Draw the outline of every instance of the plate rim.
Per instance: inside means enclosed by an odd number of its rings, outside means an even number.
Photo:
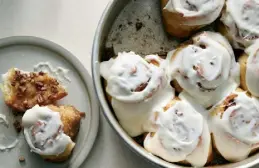
[[[83,137],[83,146],[77,155],[75,159],[78,162],[73,161],[68,164],[68,168],[79,168],[88,157],[93,147],[97,137],[99,126],[100,110],[96,95],[94,91],[94,87],[92,79],[89,73],[84,66],[79,60],[76,56],[75,56],[69,51],[60,45],[50,40],[35,36],[9,36],[0,39],[0,49],[6,47],[14,45],[30,45],[40,47],[50,51],[56,53],[70,63],[77,71],[86,88],[89,97],[90,111],[91,118],[88,136]],[[86,145],[85,142],[89,142]]]

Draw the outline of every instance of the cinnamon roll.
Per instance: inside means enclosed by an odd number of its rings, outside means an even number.
[[[168,73],[172,80],[174,80],[176,91],[180,92],[182,89],[190,95],[195,98],[198,103],[206,107],[212,106],[233,90],[239,85],[239,77],[240,72],[238,63],[236,63],[233,51],[230,45],[224,37],[217,33],[211,32],[204,32],[193,37],[191,41],[182,45],[175,50],[169,53],[168,58],[169,64]]]
[[[130,136],[134,137],[148,131],[152,130],[152,118],[150,118],[151,114],[156,111],[160,111],[164,105],[170,101],[174,96],[174,90],[170,86],[164,70],[165,66],[165,61],[155,55],[146,56],[146,60],[133,52],[121,52],[116,58],[112,58],[108,61],[101,63],[100,70],[102,76],[103,76],[107,83],[106,90],[111,99],[111,104],[116,115],[121,125]]]
[[[240,89],[237,89],[225,98],[224,101],[217,106],[215,108],[212,112],[211,120],[212,136],[213,134],[214,145],[219,153],[227,160],[234,162],[240,161],[248,157],[250,153],[256,150],[259,146],[259,101]]]
[[[26,72],[15,68],[11,68],[7,73],[2,75],[3,83],[0,87],[4,94],[5,103],[10,107],[17,111],[24,112],[37,104],[42,105],[48,105],[54,103],[58,100],[61,99],[67,95],[67,93],[65,89],[57,80],[46,73],[40,72]]]
[[[222,13],[221,22],[219,26],[219,30],[230,40],[234,48],[241,49],[243,49],[247,47],[253,43],[259,36],[259,4],[257,0],[227,0],[226,3],[225,8]]]
[[[170,34],[177,37],[185,37],[189,36],[195,31],[211,23],[216,20],[219,16],[222,9],[224,5],[225,0],[161,0],[161,2],[163,18],[165,25],[166,31]]]
[[[241,80],[241,87],[245,90],[249,91],[253,96],[259,97],[259,54],[259,41],[258,41],[245,50],[244,54],[240,57],[239,56],[239,61],[241,69],[240,68]]]
[[[144,142],[144,148],[153,154],[162,158],[167,161],[172,162],[180,162],[184,164],[191,164],[192,166],[199,167],[203,166],[207,163],[212,160],[212,148],[210,134],[206,120],[204,120],[203,116],[198,112],[186,101],[175,98],[164,108],[164,112],[158,113],[156,121],[157,128],[157,132],[152,132],[147,135]]]
[[[72,152],[75,144],[72,140],[76,137],[79,129],[81,117],[81,113],[72,106],[60,106],[58,107],[53,105],[49,106],[39,107],[41,106],[37,105],[32,108],[26,111],[22,119],[22,123],[24,127],[24,132],[25,138],[32,152],[34,152],[40,155],[45,159],[49,161],[58,162],[64,161],[68,159]]]

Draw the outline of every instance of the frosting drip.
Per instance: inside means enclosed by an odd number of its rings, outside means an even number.
[[[192,96],[201,98],[205,106],[210,106],[218,101],[223,98],[222,95],[219,95],[219,99],[215,99],[214,95],[221,94],[223,90],[228,87],[225,85],[233,85],[238,82],[237,76],[239,76],[239,65],[235,61],[233,52],[230,47],[229,44],[225,43],[224,39],[220,36],[215,33],[207,32],[193,38],[193,44],[186,46],[175,51],[175,53],[169,55],[169,75],[177,80],[181,87]],[[207,98],[204,100],[202,99]]]
[[[3,135],[4,136],[0,136],[0,151],[8,151],[14,148],[18,145],[19,141],[16,137],[11,136],[7,136]]]
[[[233,44],[235,48],[244,48],[253,43],[259,36],[259,22],[258,18],[259,14],[259,2],[256,0],[228,0],[226,4],[226,10],[223,14],[221,20],[228,28],[232,37],[234,41],[234,44]]]
[[[16,147],[16,146],[19,142],[19,141],[15,136],[5,135],[5,134],[1,129],[2,133],[1,135],[0,133],[0,151],[7,151],[11,149]],[[2,124],[7,128],[9,127],[9,123],[6,116],[2,114],[0,114],[0,125]]]
[[[63,125],[60,118],[60,114],[51,110],[47,107],[41,107],[37,105],[31,109],[27,110],[22,119],[23,124],[24,128],[24,133],[26,140],[32,151],[41,155],[56,155],[60,154],[65,151],[66,148],[69,143],[73,143],[69,136],[63,133]]]
[[[197,17],[192,21],[190,20],[189,22],[184,24],[197,25],[199,25],[208,24],[214,21],[219,15],[224,4],[224,0],[169,0],[167,4],[164,9],[165,9],[171,12],[176,12],[181,14],[185,17]]]
[[[246,84],[248,88],[248,89],[254,96],[259,97],[259,86],[258,88],[259,82],[259,41],[248,48],[245,52],[249,55],[246,66],[247,66],[246,73]]]
[[[117,59],[111,59],[108,61],[101,63],[100,71],[102,76],[106,79],[107,83],[106,91],[112,98],[112,105],[115,112],[122,126],[131,136],[135,136],[139,135],[143,132],[153,130],[152,125],[152,113],[154,112],[161,111],[163,106],[165,106],[174,96],[173,90],[170,86],[165,73],[165,63],[162,59],[155,55],[146,56],[146,60],[132,52],[127,53],[123,52],[124,53],[119,53]]]
[[[9,123],[5,115],[1,114],[0,115],[0,124],[4,124],[7,128],[8,127]]]
[[[56,79],[61,83],[63,84],[68,83],[72,82],[71,81],[71,80],[68,75],[69,71],[69,70],[62,67],[57,67],[56,69],[54,68],[53,67],[49,62],[41,62],[37,64],[34,67],[34,71],[37,72],[41,72],[41,71],[45,73],[47,73],[52,76]]]

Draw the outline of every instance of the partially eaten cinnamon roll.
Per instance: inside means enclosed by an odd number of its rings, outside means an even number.
[[[26,110],[31,108],[37,104],[42,105],[54,104],[57,100],[61,99],[67,95],[65,88],[54,78],[50,76],[46,73],[40,72],[39,73],[33,72],[25,72],[21,70],[17,69],[10,69],[6,74],[2,75],[3,83],[1,86],[1,90],[3,91],[4,95],[5,103],[13,109],[21,112],[25,112]]]
[[[259,12],[259,4],[257,0],[227,0],[226,3],[225,7],[222,13],[221,22],[220,26],[219,24],[219,29],[221,33],[225,35],[231,42],[234,48],[241,49],[243,49],[247,47],[252,44],[253,42],[259,38],[259,20],[258,16]]]
[[[25,138],[32,152],[34,152],[40,155],[45,159],[49,161],[57,162],[61,162],[67,160],[71,154],[75,145],[74,140],[79,130],[80,123],[81,117],[81,113],[72,106],[53,106],[53,105],[41,107],[37,105],[31,109],[27,110],[24,115],[22,121],[24,128],[24,132]]]
[[[217,106],[215,108],[212,112],[211,120],[212,120],[212,136],[214,141],[214,145],[220,154],[226,159],[232,162],[240,161],[248,157],[250,153],[258,149],[259,145],[259,101],[240,89],[237,89],[225,98],[224,101]]]
[[[175,87],[178,92],[184,91],[191,95],[199,103],[206,107],[212,106],[233,90],[239,85],[239,67],[238,63],[236,63],[233,51],[230,45],[224,37],[219,34],[212,32],[204,32],[193,37],[189,42],[185,43],[173,51],[168,54],[168,59],[169,63],[168,72],[172,79]]]
[[[175,98],[165,107],[163,112],[158,113],[155,121],[157,128],[157,130],[148,134],[144,142],[144,148],[153,154],[162,158],[167,161],[172,162],[179,162],[185,164],[191,164],[192,166],[199,167],[203,166],[212,160],[212,147],[211,143],[210,134],[206,120],[204,120],[202,115],[198,112],[186,101]]]
[[[216,20],[219,16],[222,9],[224,5],[225,0],[161,0],[161,2],[163,18],[165,25],[166,31],[170,34],[177,37],[186,37],[190,36],[193,32],[211,23]]]
[[[127,131],[130,136],[134,137],[139,135],[145,132],[152,130],[152,119],[150,118],[150,114],[156,111],[161,110],[163,106],[171,100],[174,96],[174,90],[170,86],[165,73],[164,67],[164,61],[156,55],[152,55],[146,56],[146,60],[133,52],[128,53],[124,52],[118,54],[117,58],[112,58],[108,61],[101,63],[100,71],[101,69],[101,74],[107,82],[106,91],[110,97],[111,104],[116,115],[119,121],[123,128]]]

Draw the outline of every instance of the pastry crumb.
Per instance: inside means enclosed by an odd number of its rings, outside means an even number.
[[[25,162],[25,158],[22,156],[19,157],[19,162]]]
[[[13,124],[14,127],[17,133],[20,133],[22,129],[22,126],[20,121],[16,120],[15,120]]]
[[[80,116],[83,118],[85,118],[86,114],[84,112],[80,112]]]

